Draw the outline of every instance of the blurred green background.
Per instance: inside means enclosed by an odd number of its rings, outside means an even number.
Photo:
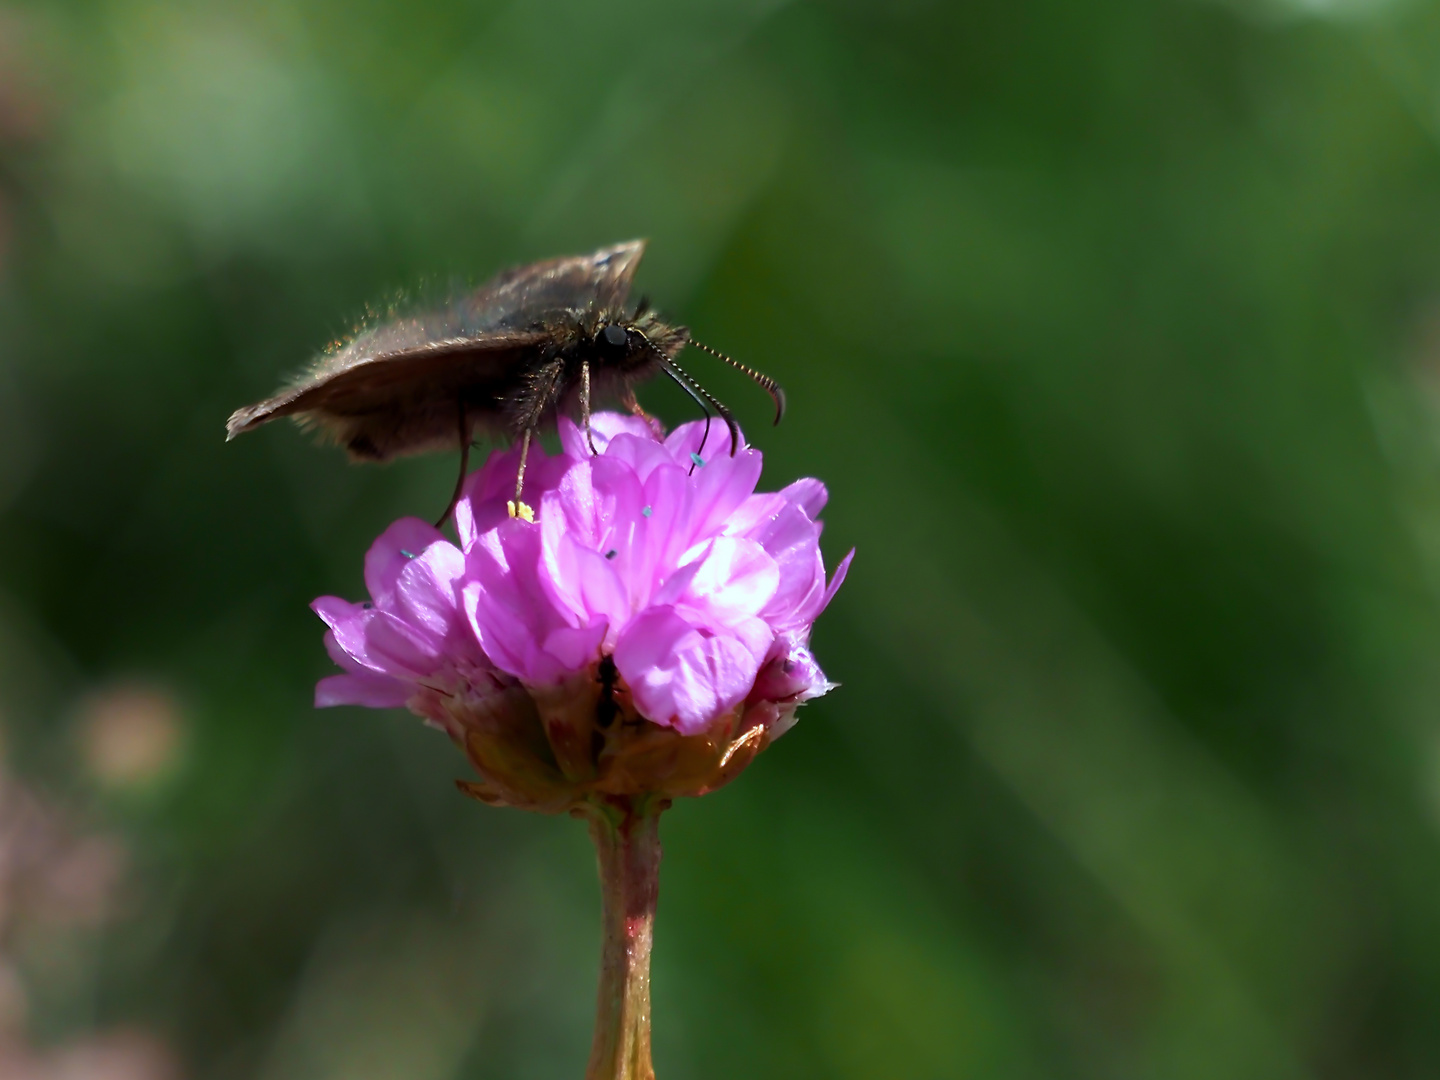
[[[662,1078],[1430,1078],[1440,1065],[1440,5],[1373,0],[803,0],[251,1],[52,0],[0,8],[0,732],[0,1046],[37,1071],[118,1032],[145,1049],[127,1077],[215,1080],[549,1080],[583,1073],[600,943],[593,859],[579,823],[477,807],[451,787],[468,767],[446,740],[403,713],[310,709],[313,681],[330,672],[310,598],[359,594],[362,553],[390,519],[443,506],[455,463],[444,456],[366,469],[280,425],[226,446],[222,423],[394,291],[642,235],[652,243],[637,286],[704,340],[776,376],[789,390],[791,415],[772,431],[764,394],[700,354],[689,365],[744,421],[767,455],[767,487],[812,474],[829,482],[827,559],[858,546],[855,571],[815,634],[821,663],[842,684],[730,788],[669,813],[654,977],[657,1069]],[[694,409],[658,385],[644,399],[674,424]]]

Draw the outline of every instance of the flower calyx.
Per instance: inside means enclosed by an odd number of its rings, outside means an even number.
[[[449,697],[440,702],[446,713],[443,724],[466,754],[481,780],[456,782],[461,792],[483,803],[547,813],[589,814],[594,807],[617,801],[658,800],[667,805],[674,798],[706,794],[733,780],[777,734],[778,709],[769,701],[744,702],[714,720],[701,732],[687,735],[645,719],[636,710],[628,688],[608,657],[554,686],[529,687],[519,684],[481,698]]]

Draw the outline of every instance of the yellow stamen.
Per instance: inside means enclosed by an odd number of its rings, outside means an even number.
[[[514,518],[518,517],[528,523],[534,523],[534,511],[529,505],[522,501],[517,502],[516,500],[507,501],[507,507],[510,517]]]

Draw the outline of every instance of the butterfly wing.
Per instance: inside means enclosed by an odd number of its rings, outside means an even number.
[[[310,379],[261,402],[236,411],[227,422],[227,440],[278,417],[293,416],[307,426],[319,427],[358,459],[377,460],[439,448],[452,448],[457,444],[460,404],[465,403],[469,425],[494,428],[500,419],[498,404],[530,356],[538,353],[550,336],[542,332],[520,333],[499,332],[478,338],[441,340],[371,358],[361,357],[344,369]]]
[[[551,259],[506,271],[475,291],[433,311],[418,313],[373,327],[319,359],[304,378],[269,399],[236,411],[227,421],[227,440],[280,416],[294,416],[327,429],[357,457],[381,459],[455,443],[458,405],[462,400],[481,423],[487,421],[527,358],[541,352],[556,321],[594,317],[623,305],[646,242],[632,241],[580,256]]]
[[[503,340],[550,326],[558,319],[573,319],[623,306],[646,242],[639,240],[604,248],[588,255],[555,258],[507,270],[469,294],[463,295],[434,310],[414,314],[373,327],[318,360],[305,381],[310,382],[344,373],[358,366],[405,359],[417,353],[463,348],[464,341],[479,346],[490,339]]]
[[[562,317],[580,317],[614,311],[624,304],[646,244],[642,239],[600,249],[588,255],[554,258],[505,271],[467,297],[456,309],[457,329],[479,332],[507,329],[527,330]]]

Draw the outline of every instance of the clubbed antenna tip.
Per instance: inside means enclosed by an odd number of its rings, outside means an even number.
[[[697,341],[692,336],[688,343],[734,367],[750,378],[768,392],[776,406],[775,425],[779,424],[783,418],[786,407],[786,399],[784,391],[772,378],[712,348]]]

